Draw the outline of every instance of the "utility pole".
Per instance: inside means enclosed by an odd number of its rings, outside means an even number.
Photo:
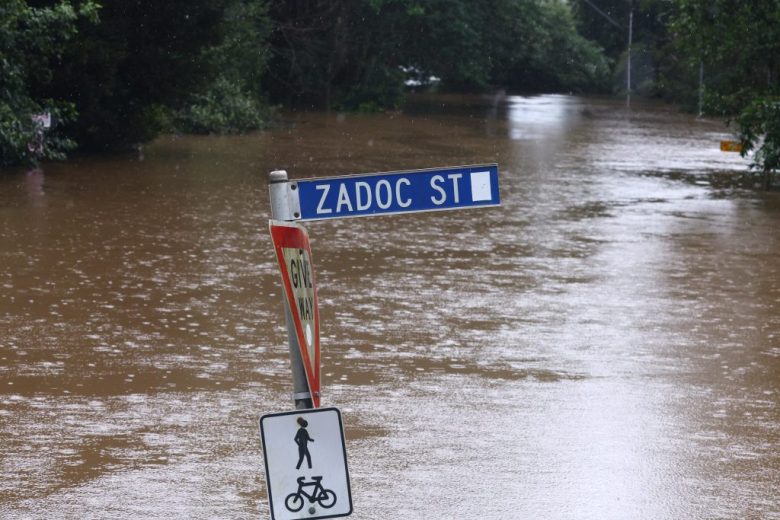
[[[704,85],[704,69],[703,60],[700,60],[699,75],[698,103],[698,116],[700,119],[703,115],[703,107]]]
[[[630,106],[631,88],[631,57],[633,33],[633,6],[631,1],[630,4],[629,20],[628,31],[627,63],[627,106]]]

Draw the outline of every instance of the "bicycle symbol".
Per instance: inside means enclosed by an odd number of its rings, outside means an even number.
[[[330,508],[334,506],[337,498],[335,493],[332,490],[326,489],[321,485],[322,476],[313,476],[311,482],[304,482],[305,477],[300,477],[297,479],[298,485],[297,491],[288,495],[285,500],[285,505],[288,510],[292,512],[300,511],[304,505],[304,496],[308,499],[311,504],[318,502],[323,508]],[[312,492],[307,492],[304,488],[313,487]]]

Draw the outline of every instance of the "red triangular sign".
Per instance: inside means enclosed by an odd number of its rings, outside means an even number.
[[[318,408],[320,404],[320,341],[318,303],[312,256],[308,235],[304,227],[295,223],[276,221],[270,221],[270,230],[278,262],[280,267],[286,300],[292,315],[298,342],[314,407]]]

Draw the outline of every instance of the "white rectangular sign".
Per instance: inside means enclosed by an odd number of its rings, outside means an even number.
[[[347,516],[352,513],[352,503],[341,415],[337,408],[322,408],[265,415],[259,419],[264,456],[271,518],[275,520],[300,519],[320,519]]]

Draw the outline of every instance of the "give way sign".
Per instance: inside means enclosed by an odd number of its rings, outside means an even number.
[[[320,340],[318,304],[311,249],[308,235],[304,227],[295,223],[270,220],[270,230],[283,281],[285,298],[291,314],[302,359],[314,407],[318,408],[320,404]]]

